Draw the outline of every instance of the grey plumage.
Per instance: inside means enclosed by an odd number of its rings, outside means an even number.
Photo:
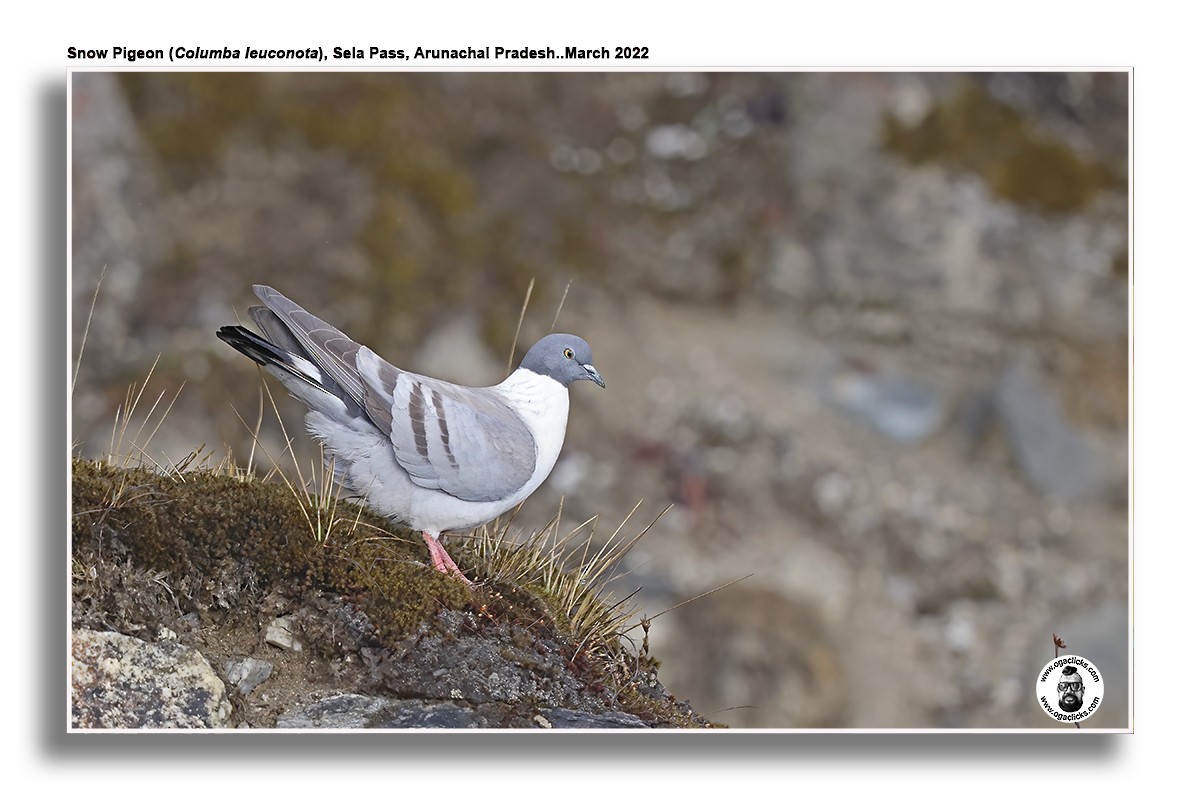
[[[556,460],[565,430],[568,404],[565,387],[577,379],[606,385],[592,364],[587,342],[570,334],[552,334],[535,343],[511,378],[493,387],[470,388],[401,370],[268,286],[253,287],[262,304],[249,310],[263,337],[237,325],[220,328],[217,336],[264,367],[311,410],[306,421],[311,432],[324,441],[342,482],[363,495],[375,508],[425,532],[437,569],[457,568],[436,539],[442,530],[469,527],[492,518],[525,498],[543,481]]]
[[[605,388],[605,383],[593,366],[590,346],[579,337],[569,334],[550,334],[537,342],[528,352],[522,361],[520,367],[552,378],[565,386],[576,380],[590,380]]]
[[[496,393],[485,388],[463,391],[463,387],[401,371],[381,361],[376,375],[368,376],[367,414],[382,431],[389,432],[396,459],[419,487],[440,490],[464,500],[476,502],[501,500],[525,484],[533,472],[537,449],[530,431]],[[407,413],[407,419],[395,420],[391,397],[408,397],[407,406],[394,409]],[[399,390],[387,391],[388,385]]]

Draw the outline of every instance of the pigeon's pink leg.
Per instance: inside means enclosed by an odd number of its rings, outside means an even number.
[[[454,575],[469,586],[476,585],[464,575],[440,541],[428,532],[423,532],[422,536],[430,552],[434,567],[437,571]]]

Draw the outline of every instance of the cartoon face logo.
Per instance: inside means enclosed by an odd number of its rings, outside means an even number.
[[[1068,665],[1063,668],[1061,677],[1057,685],[1059,708],[1068,713],[1079,711],[1082,707],[1086,690],[1082,677],[1075,666]]]
[[[1101,705],[1104,695],[1104,681],[1098,669],[1087,658],[1074,654],[1064,654],[1047,663],[1038,675],[1035,685],[1035,696],[1037,704],[1052,719],[1063,724],[1073,724],[1088,719]]]

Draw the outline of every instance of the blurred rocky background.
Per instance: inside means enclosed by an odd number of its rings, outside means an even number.
[[[517,354],[552,327],[586,336],[609,387],[576,386],[570,430],[556,472],[516,516],[516,528],[540,528],[562,504],[566,531],[599,513],[597,534],[606,536],[643,500],[621,534],[634,534],[674,503],[627,558],[613,588],[652,615],[745,575],[751,577],[653,619],[648,637],[665,685],[715,722],[752,727],[1059,727],[1038,709],[1032,687],[1057,634],[1104,673],[1107,697],[1087,727],[1128,725],[1128,82],[1126,74],[225,73],[75,73],[72,77],[72,229],[73,433],[75,452],[94,456],[109,449],[117,407],[158,358],[140,409],[183,388],[145,454],[165,465],[200,447],[246,461],[262,383],[252,365],[213,336],[216,327],[246,318],[253,283],[269,283],[402,367],[477,385],[502,379],[529,280],[536,279]],[[264,473],[285,445],[269,406],[255,457]],[[305,440],[299,405],[272,383],[288,432]],[[300,441],[302,465],[316,452]]]

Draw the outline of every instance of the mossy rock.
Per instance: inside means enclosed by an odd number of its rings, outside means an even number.
[[[506,691],[520,693],[515,707],[553,705],[595,713],[613,709],[633,714],[653,725],[700,727],[709,724],[658,686],[642,663],[613,642],[602,648],[584,648],[570,636],[566,610],[533,579],[525,586],[489,579],[487,567],[469,547],[450,545],[459,564],[482,585],[473,589],[431,568],[420,536],[346,500],[322,520],[323,538],[316,536],[315,500],[284,484],[202,470],[165,475],[146,468],[125,469],[76,458],[72,463],[73,622],[77,626],[106,628],[153,639],[166,627],[187,636],[177,621],[193,615],[204,628],[218,630],[225,617],[255,617],[274,599],[295,609],[313,657],[328,661],[361,660],[357,690],[366,688],[395,696],[470,701],[493,700],[497,675],[508,675]]]
[[[91,563],[115,557],[128,559],[143,569],[165,572],[183,585],[204,585],[205,578],[239,565],[254,571],[261,588],[317,586],[361,599],[365,609],[386,639],[403,638],[440,608],[461,608],[472,602],[471,592],[460,583],[419,563],[426,550],[419,537],[364,509],[343,502],[330,536],[318,542],[313,530],[315,512],[286,485],[196,471],[169,478],[146,469],[125,470],[77,459],[73,464],[73,555],[78,562]]]

